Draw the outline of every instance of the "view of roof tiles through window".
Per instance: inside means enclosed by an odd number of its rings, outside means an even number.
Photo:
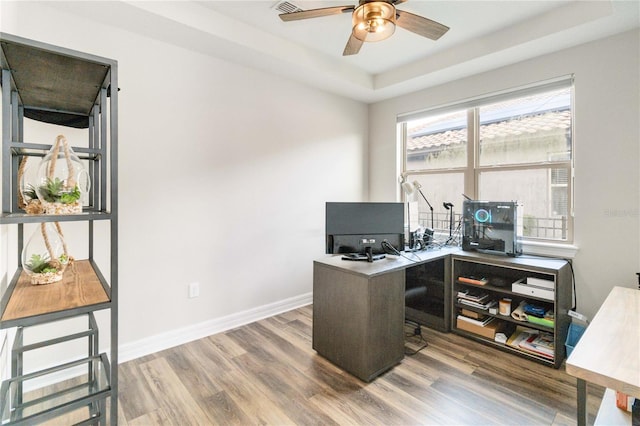
[[[529,134],[556,129],[568,130],[571,125],[571,113],[567,104],[570,89],[564,89],[559,91],[533,95],[482,107],[481,112],[482,139],[489,139]],[[455,113],[435,116],[409,122],[407,146],[408,151],[421,150],[438,147],[467,143],[466,111],[460,111]],[[545,110],[540,109],[532,113],[530,109],[531,104],[545,105]],[[491,113],[498,110],[497,115]],[[520,111],[526,111],[522,116]]]

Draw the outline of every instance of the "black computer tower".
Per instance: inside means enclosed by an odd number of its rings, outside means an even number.
[[[480,201],[466,200],[463,204],[463,229],[462,250],[476,251],[513,256],[519,256],[522,252],[521,240],[522,234],[522,206],[513,201],[508,202]]]

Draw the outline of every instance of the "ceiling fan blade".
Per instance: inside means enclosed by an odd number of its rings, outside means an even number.
[[[397,25],[407,30],[422,36],[433,40],[437,40],[449,30],[449,27],[429,19],[404,11],[396,10],[397,15],[396,24]]]
[[[343,52],[343,56],[355,55],[355,54],[359,53],[360,50],[363,44],[363,41],[355,37],[352,32]]]
[[[342,6],[322,8],[295,12],[285,13],[279,14],[279,16],[284,22],[306,19],[314,18],[333,15],[350,12],[354,11],[355,7],[351,5],[346,6]]]

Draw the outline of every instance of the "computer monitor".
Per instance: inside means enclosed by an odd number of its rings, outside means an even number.
[[[326,202],[326,253],[331,254],[345,253],[370,254],[379,254],[390,253],[389,249],[384,247],[383,242],[390,244],[396,250],[401,252],[404,248],[404,204],[397,202]]]

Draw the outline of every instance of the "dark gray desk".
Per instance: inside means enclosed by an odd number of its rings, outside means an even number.
[[[412,261],[402,257],[389,257],[372,263],[342,260],[339,254],[314,261],[313,292],[313,348],[319,354],[360,379],[368,382],[400,362],[404,356],[405,282],[405,270],[410,267],[448,257],[450,254],[460,252],[458,247],[407,254]]]

